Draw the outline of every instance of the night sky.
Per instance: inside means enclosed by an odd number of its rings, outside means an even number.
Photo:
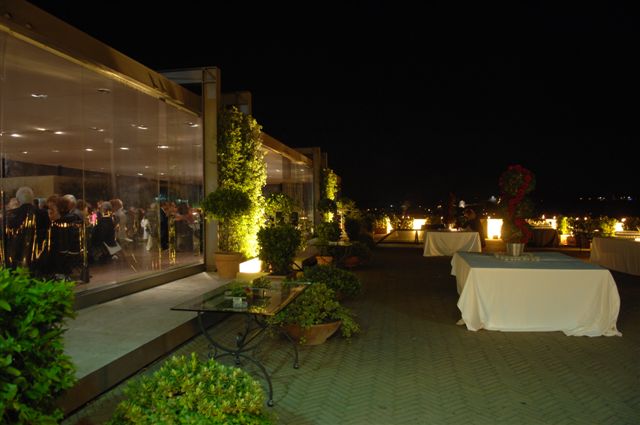
[[[253,92],[254,116],[266,132],[291,147],[320,146],[329,154],[330,167],[343,178],[343,194],[364,205],[409,201],[415,204],[445,199],[449,192],[472,201],[498,194],[498,175],[510,164],[521,163],[537,175],[536,197],[549,200],[587,195],[637,195],[640,158],[638,119],[640,92],[638,50],[638,9],[616,2],[605,2],[597,8],[559,6],[553,1],[514,6],[465,5],[454,1],[439,9],[422,2],[299,2],[288,5],[278,2],[216,4],[216,10],[202,9],[207,2],[183,1],[174,3],[102,1],[33,1],[33,3],[153,69],[160,70],[217,65],[221,70],[223,91],[247,90]]]

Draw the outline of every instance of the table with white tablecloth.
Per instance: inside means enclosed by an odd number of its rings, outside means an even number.
[[[605,336],[621,335],[618,331],[616,325],[621,300],[614,280],[609,270],[560,253],[546,252],[534,252],[536,261],[506,261],[495,255],[458,252],[452,258],[452,275],[456,276],[457,288],[460,295],[457,305],[461,312],[463,320],[469,330],[475,331],[481,329],[508,331],[563,331],[566,335]]]
[[[635,275],[640,275],[640,242],[632,239],[618,238],[613,237],[609,238],[594,237],[592,241],[590,258],[591,262],[598,264],[609,269]]]
[[[424,250],[424,256],[450,256],[459,251],[474,252],[481,252],[481,242],[478,232],[464,231],[426,231],[424,237],[425,241]]]

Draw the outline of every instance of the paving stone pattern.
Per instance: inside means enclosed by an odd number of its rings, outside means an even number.
[[[529,333],[486,331],[472,332],[455,324],[459,317],[455,279],[450,274],[450,257],[426,258],[415,248],[376,249],[373,263],[357,272],[364,284],[363,295],[345,303],[357,312],[363,333],[349,341],[336,336],[320,346],[300,348],[300,369],[293,370],[291,349],[283,338],[268,337],[255,354],[273,375],[275,407],[271,409],[280,424],[302,425],[339,424],[576,424],[640,424],[640,278],[614,272],[622,300],[618,326],[624,337],[569,337],[559,332],[533,332]],[[108,419],[121,396],[121,385],[66,420],[65,424],[102,424]],[[200,336],[183,345],[174,353],[187,354],[194,351],[205,358],[208,351],[206,340]],[[231,337],[242,322],[232,318],[215,329],[216,334]],[[160,361],[141,373],[158,369]],[[256,370],[253,374],[263,382]]]

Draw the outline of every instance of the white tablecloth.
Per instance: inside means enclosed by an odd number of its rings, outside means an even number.
[[[481,252],[481,244],[478,232],[458,231],[427,231],[425,234],[424,256],[450,256],[459,251],[476,252]]]
[[[474,331],[481,329],[508,331],[563,331],[566,335],[605,336],[622,335],[617,331],[616,324],[619,311],[620,299],[614,279],[608,270],[559,253],[535,253],[541,260],[537,262],[507,262],[492,255],[457,252],[452,259],[452,275],[456,276],[459,299],[457,306],[468,329]]]
[[[592,241],[590,259],[591,261],[609,269],[635,275],[640,275],[640,243],[631,239],[617,238],[605,238],[595,237]]]

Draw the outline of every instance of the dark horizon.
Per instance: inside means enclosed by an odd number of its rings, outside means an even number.
[[[433,9],[426,14],[411,9],[401,10],[380,3],[337,5],[326,3],[309,5],[309,11],[285,10],[283,5],[221,6],[216,20],[208,13],[193,13],[197,3],[186,1],[169,16],[140,4],[126,12],[105,2],[97,15],[94,5],[76,1],[64,2],[41,0],[32,2],[154,70],[217,65],[221,70],[223,92],[247,90],[253,94],[253,115],[267,133],[291,147],[321,146],[328,154],[330,167],[343,179],[343,194],[359,203],[412,201],[417,203],[445,199],[450,191],[465,197],[498,196],[498,177],[510,164],[521,164],[535,173],[538,183],[534,195],[547,199],[573,199],[584,196],[638,195],[635,167],[639,142],[637,126],[640,67],[631,53],[638,38],[638,12],[615,2],[595,8],[539,3],[507,7],[479,5],[463,14],[460,10]],[[243,21],[230,19],[242,12]]]

